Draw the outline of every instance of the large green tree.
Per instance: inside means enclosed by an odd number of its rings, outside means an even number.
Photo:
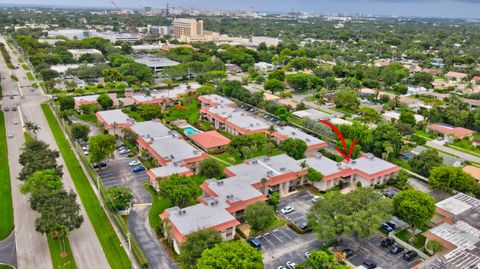
[[[101,94],[97,99],[97,102],[100,104],[103,109],[109,109],[113,107],[114,103],[110,96],[104,93],[105,94]]]
[[[111,156],[115,149],[115,136],[108,134],[100,134],[90,137],[89,141],[88,141],[90,157],[91,162],[99,162],[104,160]]]
[[[198,171],[199,175],[204,176],[208,178],[215,178],[220,179],[223,175],[223,173],[221,168],[219,164],[216,160],[212,158],[209,158],[199,163]]]
[[[88,141],[88,135],[90,132],[90,128],[88,125],[81,123],[74,123],[71,125],[71,129],[72,135],[73,137],[78,140],[80,139],[84,141]]]
[[[122,186],[114,186],[116,187],[111,187],[107,189],[106,189],[105,193],[106,197],[105,198],[107,202],[107,207],[113,211],[122,210],[127,209],[130,205],[134,197],[132,192],[129,188]]]
[[[441,166],[443,162],[443,158],[439,155],[437,151],[432,149],[428,149],[415,156],[409,161],[409,165],[410,165],[413,171],[423,176],[427,177],[430,175],[430,171],[435,167]]]
[[[63,185],[61,178],[56,171],[47,169],[47,170],[38,171],[32,174],[25,182],[20,189],[23,194],[29,193],[40,192],[50,192],[62,189]]]
[[[156,104],[143,104],[138,107],[138,112],[142,119],[145,120],[150,120],[163,117],[162,116],[162,107]]]
[[[271,92],[273,94],[278,91],[283,91],[285,87],[283,82],[276,79],[268,79],[264,84],[264,89]]]
[[[195,269],[196,267],[197,261],[201,256],[204,250],[213,248],[218,244],[222,242],[222,238],[219,232],[211,229],[201,230],[192,233],[186,236],[185,242],[181,245],[181,249],[180,260],[183,268],[190,269]]]
[[[339,89],[334,93],[333,100],[337,108],[345,108],[351,110],[355,110],[359,107],[360,103],[360,101],[358,97],[358,93],[357,91],[350,88],[341,88],[343,89]]]
[[[424,225],[434,216],[435,212],[435,199],[428,194],[418,190],[407,190],[401,192],[394,197],[393,202],[394,210],[394,214],[409,224],[412,235],[416,234],[415,233],[415,229]]]
[[[288,138],[286,139],[280,143],[280,148],[284,151],[291,157],[298,160],[299,159],[303,158],[306,150],[307,150],[307,143],[299,139],[292,138]]]
[[[275,213],[274,208],[261,201],[258,201],[246,207],[245,212],[245,219],[246,223],[250,225],[253,230],[258,231],[262,231],[267,228],[271,225],[275,217]]]
[[[260,269],[264,268],[263,261],[261,253],[243,241],[230,241],[226,242],[223,242],[210,249],[204,250],[200,259],[197,260],[197,269],[223,269],[227,268],[234,269]]]
[[[438,166],[433,168],[430,172],[429,181],[431,187],[442,191],[446,193],[453,193],[454,190],[462,192],[469,193],[476,195],[480,194],[480,185],[471,175],[467,173],[461,168],[455,167],[442,166]]]
[[[386,158],[383,159],[388,159],[397,155],[401,148],[403,142],[402,137],[394,126],[390,124],[382,124],[377,127],[372,133],[371,140],[371,149],[376,156],[382,157],[386,156]],[[388,156],[384,155],[386,153]]]
[[[314,250],[310,252],[310,256],[302,263],[295,268],[302,269],[347,269],[348,267],[340,263],[335,255],[330,253],[326,251],[320,251]]]
[[[35,172],[44,170],[49,169],[54,170],[58,175],[62,176],[62,167],[57,165],[57,161],[56,160],[59,156],[59,151],[51,150],[47,144],[41,141],[35,140],[26,142],[22,152],[19,157],[19,163],[23,166],[21,170],[18,178],[21,180],[25,180],[29,178]]]
[[[175,174],[168,178],[169,179],[160,180],[159,184],[160,194],[165,197],[173,204],[182,208],[192,203],[197,196],[200,195],[200,190],[197,185],[192,178]]]
[[[321,203],[314,203],[307,215],[309,226],[313,228],[319,238],[328,240],[335,239],[343,235],[352,235],[367,238],[376,232],[382,223],[390,219],[393,211],[392,204],[389,199],[383,199],[383,195],[377,191],[372,189],[357,188],[357,189],[346,194],[338,192],[333,192],[327,193]]]

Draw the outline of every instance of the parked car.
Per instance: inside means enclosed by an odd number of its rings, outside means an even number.
[[[305,230],[308,226],[308,225],[307,221],[304,221],[297,224],[297,225],[300,229]]]
[[[387,224],[385,223],[381,225],[381,229],[386,232],[389,233],[393,231],[393,229]]]
[[[280,212],[283,214],[288,214],[294,211],[295,210],[293,206],[288,206],[290,205],[283,207],[285,208],[280,209]]]
[[[13,106],[12,109],[12,111],[17,111],[17,107],[15,106]]]
[[[14,119],[13,123],[16,125],[20,122],[19,121],[18,119]]]
[[[411,250],[407,251],[407,252],[403,254],[403,258],[408,261],[410,261],[417,257],[419,255],[415,252],[416,251]]]
[[[362,263],[368,268],[366,269],[374,269],[378,266],[377,265],[373,260],[366,260]]]
[[[120,150],[117,152],[121,155],[124,155],[129,153],[132,151],[130,149],[126,148]]]
[[[392,247],[389,251],[390,253],[394,254],[398,254],[404,251],[404,248],[401,246],[395,245],[397,246]]]
[[[99,161],[99,166],[105,168],[103,167],[107,167],[107,162],[105,161],[101,161],[100,163]]]
[[[381,245],[382,247],[387,248],[392,246],[393,244],[394,246],[395,240],[392,238],[387,238],[383,240],[382,239]]]
[[[389,190],[387,190],[384,194],[386,197],[392,198],[397,194]]]
[[[14,134],[12,133],[8,133],[8,138],[13,138],[14,136]]]
[[[398,226],[398,224],[393,221],[388,221],[385,223],[391,227],[391,228],[395,230]]]
[[[92,163],[92,167],[95,169],[99,169],[100,167],[99,163]]]
[[[319,196],[315,195],[311,200],[312,202],[316,202],[316,201],[324,199],[322,196]]]
[[[138,160],[134,160],[130,162],[127,164],[130,166],[136,166],[141,164],[142,163]]]
[[[14,99],[14,96],[12,95],[11,94],[10,99]]]
[[[286,264],[288,269],[293,269],[297,266],[296,263],[295,263],[291,261],[287,261],[287,263]]]
[[[146,170],[145,167],[144,167],[140,165],[133,167],[132,171],[135,173],[142,172],[140,171],[144,171]]]
[[[345,255],[345,256],[347,259],[353,256],[354,253],[353,250],[352,250],[348,248],[344,248],[343,251],[343,252]]]
[[[248,238],[247,241],[250,245],[258,250],[261,250],[261,245],[260,241],[255,238]]]
[[[9,109],[6,105],[4,108],[4,111],[8,112],[9,110]]]

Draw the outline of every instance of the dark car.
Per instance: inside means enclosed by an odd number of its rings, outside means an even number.
[[[145,171],[145,167],[144,167],[140,165],[133,167],[132,171],[135,173],[142,172],[140,171]]]
[[[260,241],[255,238],[248,238],[247,241],[250,245],[258,250],[261,250],[261,245]]]
[[[386,224],[391,227],[391,228],[395,230],[398,226],[398,224],[392,221],[387,221]]]
[[[15,107],[12,107],[12,111],[17,111],[17,107],[13,106]]]
[[[418,255],[415,251],[411,250],[409,250],[409,251],[403,254],[403,258],[408,261],[410,261],[417,257]]]
[[[107,162],[106,161],[102,161],[98,163],[100,167],[107,167]]]
[[[354,253],[353,250],[352,250],[348,248],[344,248],[343,251],[343,252],[345,255],[345,256],[347,259],[353,256]]]
[[[298,223],[298,225],[297,225],[300,229],[304,230],[305,229],[308,227],[308,223],[305,221],[303,222]]]
[[[398,254],[404,251],[404,248],[400,246],[395,246],[393,247],[388,251],[393,254]]]
[[[99,163],[93,163],[92,165],[94,169],[96,169],[100,168],[100,167]]]
[[[389,233],[393,231],[393,229],[387,224],[385,223],[381,225],[381,229],[387,233]]]
[[[377,264],[372,260],[366,260],[362,263],[369,269],[375,269],[377,266]]]
[[[9,109],[6,105],[4,108],[4,111],[9,111]]]
[[[382,247],[387,248],[392,246],[393,244],[394,246],[395,240],[391,238],[387,238],[383,240],[382,239],[381,245]]]

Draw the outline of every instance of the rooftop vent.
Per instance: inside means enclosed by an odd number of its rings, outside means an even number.
[[[374,155],[370,153],[367,154],[368,159],[374,159]]]
[[[356,163],[356,160],[352,160],[350,163],[353,165],[357,164]]]
[[[268,157],[264,157],[263,160],[265,161],[269,161],[271,159]]]
[[[273,171],[269,170],[268,172],[267,170],[267,175],[273,175]]]
[[[336,165],[338,166],[336,167],[339,167],[343,164],[340,162],[339,161]]]
[[[233,194],[229,194],[225,197],[229,200],[233,200],[234,195]]]
[[[171,160],[172,159],[173,160],[175,158],[173,154],[169,156]]]
[[[308,142],[312,141],[308,138],[304,139]]]
[[[222,180],[217,180],[217,185],[220,186],[224,184],[224,181]]]
[[[179,215],[185,215],[186,214],[186,210],[184,209],[180,209],[178,212]]]
[[[282,171],[286,171],[286,168],[285,167],[281,167],[280,170],[280,171],[284,172]]]
[[[324,156],[320,153],[316,155],[316,158],[320,159]]]
[[[291,134],[293,135],[297,135],[295,134],[297,133],[292,131]]]
[[[253,161],[252,159],[252,164],[257,164],[258,162],[258,160],[254,159]]]

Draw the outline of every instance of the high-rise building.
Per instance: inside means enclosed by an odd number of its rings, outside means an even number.
[[[187,18],[176,18],[173,22],[173,35],[175,38],[188,37],[199,37],[203,36],[203,20]]]

